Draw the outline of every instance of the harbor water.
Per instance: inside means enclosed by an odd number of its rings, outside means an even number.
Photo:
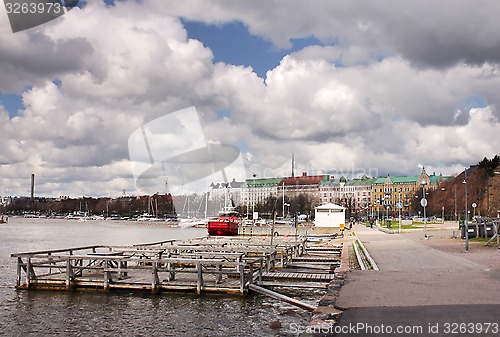
[[[17,218],[12,216],[7,224],[0,224],[0,324],[0,336],[196,336],[294,336],[298,327],[308,326],[311,317],[309,312],[255,293],[245,297],[230,295],[197,295],[186,293],[166,293],[155,295],[147,293],[105,292],[28,291],[15,289],[16,273],[16,260],[9,255],[15,253],[101,244],[106,245],[127,245],[173,239],[188,239],[207,235],[205,228],[177,228],[158,223],[100,220],[82,222],[75,220],[59,219]],[[314,291],[303,291],[300,298],[316,304],[320,294]]]

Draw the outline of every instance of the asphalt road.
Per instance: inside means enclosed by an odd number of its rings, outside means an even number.
[[[500,336],[500,270],[488,270],[480,265],[459,257],[448,254],[406,238],[405,235],[386,234],[357,224],[354,229],[361,240],[379,267],[381,271],[353,271],[348,273],[347,284],[342,287],[336,306],[344,310],[334,330],[317,331],[319,335],[362,336]]]

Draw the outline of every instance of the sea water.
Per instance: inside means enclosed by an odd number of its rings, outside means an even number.
[[[186,293],[166,293],[154,295],[146,293],[81,292],[16,290],[16,259],[9,254],[92,245],[128,245],[174,239],[189,239],[207,235],[205,228],[173,228],[161,223],[142,223],[135,221],[96,220],[81,222],[77,220],[10,217],[8,224],[0,224],[0,336],[284,336],[293,336],[291,327],[308,325],[311,317],[309,313],[299,308],[256,294],[243,297],[236,295],[198,295]],[[319,298],[317,291],[301,291],[301,299],[315,303]],[[278,320],[282,328],[276,329]]]

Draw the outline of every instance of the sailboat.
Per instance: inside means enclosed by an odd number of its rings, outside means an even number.
[[[207,213],[208,197],[208,193],[209,192],[205,193],[205,213],[204,211],[205,217],[203,218],[190,217],[184,218],[179,218],[179,227],[183,228],[196,227],[206,227],[207,223],[207,216],[206,218]],[[186,205],[186,201],[187,203],[187,213],[189,216],[189,197],[188,195],[184,206],[185,207]],[[200,205],[197,212],[199,215],[202,203],[203,202],[200,202]]]
[[[146,212],[141,215],[137,218],[137,221],[144,221],[155,222],[162,221],[164,220],[157,217],[158,211],[158,203],[156,199],[154,201],[155,203],[153,204],[153,199],[149,197],[148,202],[148,212]]]

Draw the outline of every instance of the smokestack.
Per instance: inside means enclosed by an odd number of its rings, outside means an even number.
[[[292,153],[291,169],[291,177],[294,177],[294,163],[295,165],[294,157],[294,153]]]
[[[31,201],[34,201],[34,191],[35,175],[33,174],[31,174]]]

